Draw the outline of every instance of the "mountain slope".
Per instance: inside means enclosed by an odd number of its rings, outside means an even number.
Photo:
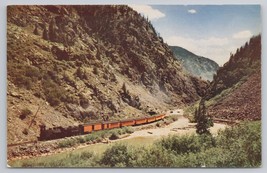
[[[236,51],[235,55],[231,55],[230,60],[222,67],[218,70],[213,81],[208,89],[205,99],[208,100],[208,104],[210,104],[209,110],[212,115],[216,117],[228,119],[251,120],[257,120],[261,119],[261,35],[251,38],[249,42]]]
[[[177,46],[170,46],[170,48],[173,52],[175,57],[180,61],[185,70],[191,74],[192,75],[199,77],[203,78],[201,79],[212,81],[213,77],[214,73],[215,74],[219,67],[219,65],[214,61],[204,57],[196,55],[189,51],[181,47]]]
[[[153,109],[158,112],[162,112],[172,107],[181,107],[199,99],[204,93],[207,83],[184,73],[180,64],[174,57],[170,49],[156,33],[151,23],[129,7],[113,5],[109,6],[8,6],[7,17],[7,69],[8,91],[7,96],[8,110],[8,142],[24,140],[38,136],[39,124],[44,124],[48,127],[61,126],[67,126],[84,122],[89,122],[102,120],[107,116],[112,120],[144,116],[149,109]]]

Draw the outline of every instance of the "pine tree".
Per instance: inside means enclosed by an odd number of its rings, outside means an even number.
[[[122,89],[123,93],[126,94],[127,94],[126,84],[124,83],[123,82]]]
[[[50,23],[49,26],[48,32],[50,40],[52,41],[56,41],[57,39],[57,28],[55,19],[53,18]]]
[[[194,122],[197,122],[198,116],[198,108],[195,109],[194,118]]]
[[[200,102],[199,107],[197,111],[195,111],[195,116],[196,120],[195,118],[197,124],[196,125],[196,132],[201,135],[202,134],[210,134],[209,128],[213,126],[213,122],[210,115],[208,114],[206,110],[205,101],[202,99]]]
[[[48,31],[46,27],[44,27],[43,34],[43,39],[48,40],[49,40]]]
[[[36,23],[35,28],[33,32],[35,35],[39,35],[38,26]]]

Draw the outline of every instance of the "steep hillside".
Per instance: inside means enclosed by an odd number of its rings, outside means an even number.
[[[191,74],[192,75],[199,77],[203,78],[201,79],[212,81],[213,79],[213,75],[215,74],[219,67],[219,65],[214,61],[204,57],[196,55],[193,53],[181,47],[177,46],[170,46],[171,50],[173,51],[174,55],[181,63],[185,70]]]
[[[207,83],[184,73],[180,64],[174,57],[170,49],[156,33],[151,23],[135,11],[126,6],[116,6],[9,6],[7,10],[7,47],[8,91],[7,96],[8,110],[8,142],[22,140],[37,137],[39,124],[44,124],[48,127],[72,125],[76,123],[129,118],[146,115],[149,108],[161,112],[172,107],[181,107],[199,99],[204,93]]]
[[[219,69],[206,94],[205,98],[210,106],[209,109],[211,114],[219,118],[249,120],[257,120],[261,119],[261,36],[257,36],[252,38],[251,38],[249,42],[236,51],[235,55],[231,55],[230,59],[224,66]]]

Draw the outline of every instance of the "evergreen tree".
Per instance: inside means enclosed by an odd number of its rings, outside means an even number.
[[[48,31],[46,27],[44,27],[43,34],[43,39],[48,40],[49,40]]]
[[[39,25],[35,24],[35,28],[33,32],[35,35],[39,35],[38,26]]]
[[[56,41],[57,39],[57,28],[55,19],[53,18],[50,23],[49,25],[49,29],[47,30],[49,30],[48,35],[49,33],[49,37],[51,41]]]
[[[200,102],[198,110],[195,111],[195,119],[197,124],[196,125],[196,132],[201,135],[202,134],[210,134],[209,128],[213,126],[213,122],[211,118],[211,115],[210,117],[206,110],[205,101],[202,99]]]
[[[195,109],[194,118],[194,122],[197,122],[198,114],[199,110],[198,112],[198,108]]]
[[[124,83],[123,82],[122,89],[123,93],[126,94],[127,94],[126,84]]]

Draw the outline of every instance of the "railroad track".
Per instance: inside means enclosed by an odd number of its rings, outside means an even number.
[[[215,118],[213,118],[213,122],[217,123],[221,123],[232,124],[237,124],[240,122],[237,120],[230,120]]]
[[[31,140],[33,141],[19,142],[21,143],[8,144],[7,147],[20,146],[20,145],[29,144],[33,144],[39,142],[36,140]]]

